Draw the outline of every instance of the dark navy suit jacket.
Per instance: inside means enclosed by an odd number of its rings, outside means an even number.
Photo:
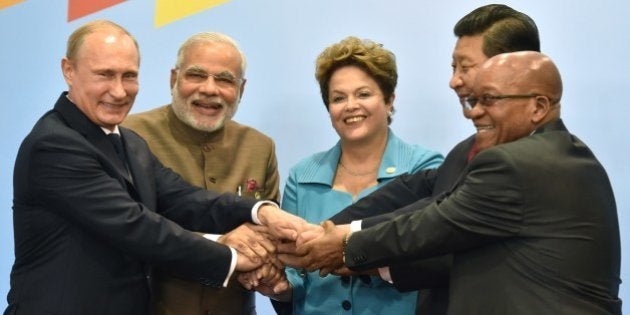
[[[161,165],[138,135],[127,129],[119,128],[127,152],[130,175],[101,128],[92,123],[63,93],[53,108],[38,121],[19,149],[14,170],[14,201],[13,210],[15,241],[15,262],[12,269],[7,314],[147,314],[150,310],[150,265],[158,265],[210,286],[220,287],[229,272],[231,254],[228,247],[207,240],[188,230],[224,233],[251,219],[251,209],[256,201],[243,199],[231,194],[218,194],[188,185],[175,173]]]

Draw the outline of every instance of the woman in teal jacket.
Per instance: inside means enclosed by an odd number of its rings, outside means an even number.
[[[325,49],[317,59],[316,77],[320,85],[322,97],[330,116],[332,124],[341,140],[329,150],[315,154],[303,160],[291,169],[283,195],[282,208],[316,224],[327,219],[349,205],[372,192],[397,176],[406,173],[413,173],[426,168],[436,168],[442,161],[442,155],[421,146],[407,144],[393,134],[389,127],[393,111],[394,91],[397,80],[395,56],[380,45],[371,41],[349,37]],[[287,268],[287,277],[291,285],[290,290],[282,295],[293,303],[293,314],[414,314],[417,292],[400,293],[389,283],[376,276],[339,277],[332,275],[321,278],[317,272],[308,272]]]

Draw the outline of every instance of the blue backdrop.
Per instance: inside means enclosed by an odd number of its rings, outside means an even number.
[[[154,27],[154,0],[128,1],[69,23],[67,23],[67,0],[29,0],[0,11],[0,62],[2,66],[0,76],[3,98],[0,119],[0,164],[0,285],[0,310],[6,306],[10,269],[13,261],[12,192],[12,170],[18,146],[38,118],[51,107],[61,91],[66,89],[60,70],[60,60],[64,55],[67,36],[80,24],[96,18],[110,19],[127,28],[139,40],[142,56],[140,79],[141,88],[133,113],[169,103],[169,71],[175,61],[176,50],[186,37],[200,31],[217,31],[226,33],[237,39],[248,58],[247,85],[236,120],[256,128],[276,139],[280,176],[285,178],[289,168],[303,157],[332,146],[337,139],[321,101],[314,77],[314,59],[324,47],[349,35],[376,40],[397,54],[400,76],[395,105],[397,110],[392,127],[396,133],[408,142],[421,144],[445,153],[456,143],[473,132],[472,124],[461,117],[460,106],[448,85],[452,49],[456,41],[451,30],[457,19],[487,1],[329,0],[306,1],[292,0],[234,0],[159,28]],[[630,69],[628,58],[630,47],[630,1],[605,1],[531,0],[504,2],[530,15],[537,23],[541,32],[542,50],[555,60],[564,78],[565,90],[562,105],[562,115],[568,128],[590,146],[608,171],[616,195],[624,252],[628,245],[630,216],[625,212],[629,205],[630,172],[623,155],[630,152],[630,141],[624,139],[624,125],[630,121],[629,103],[626,92],[630,91]],[[267,299],[259,298],[259,314],[273,314]],[[622,285],[621,297],[627,301],[627,292]],[[624,263],[622,273],[623,280],[629,269]]]

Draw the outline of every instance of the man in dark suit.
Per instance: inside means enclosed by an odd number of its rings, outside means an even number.
[[[285,219],[301,225],[300,219],[291,217],[268,202],[242,198],[232,194],[219,194],[191,186],[157,160],[140,137],[129,130],[118,126],[129,112],[138,91],[139,50],[134,38],[123,28],[109,21],[95,21],[80,27],[69,37],[67,55],[62,61],[62,71],[70,91],[61,95],[54,108],[43,116],[23,142],[17,156],[14,175],[14,205],[15,261],[11,274],[11,287],[6,314],[151,314],[150,265],[157,265],[174,271],[185,277],[213,287],[225,286],[232,272],[251,270],[269,261],[273,245],[262,237],[246,239],[254,243],[249,246],[234,245],[239,251],[185,230],[224,233],[245,222],[272,223]]]
[[[476,128],[475,143],[479,152],[470,162],[455,188],[436,201],[423,208],[355,233],[328,223],[325,236],[305,244],[301,250],[306,261],[319,260],[319,267],[331,269],[342,265],[341,258],[350,269],[358,271],[394,264],[404,260],[431,257],[447,253],[454,255],[450,278],[449,314],[621,314],[621,302],[618,297],[620,258],[620,243],[615,201],[607,174],[588,147],[566,129],[560,118],[560,104],[562,85],[558,70],[549,58],[537,52],[518,52],[498,55],[490,59],[479,69],[471,96],[465,100]]]

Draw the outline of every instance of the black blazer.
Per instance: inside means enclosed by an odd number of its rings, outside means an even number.
[[[450,276],[449,314],[620,314],[621,302],[618,297],[620,258],[620,241],[614,196],[606,172],[587,146],[567,131],[560,120],[539,128],[533,135],[481,151],[469,164],[466,174],[451,193],[421,210],[412,212],[353,234],[347,246],[346,262],[351,269],[360,270],[394,264],[410,258],[423,258],[450,253],[455,254]]]
[[[63,93],[54,108],[42,117],[22,143],[17,156],[14,174],[14,206],[15,262],[12,269],[6,314],[143,314],[149,313],[150,296],[149,265],[158,265],[210,286],[220,287],[230,269],[231,253],[227,247],[207,240],[188,230],[223,233],[251,219],[251,209],[256,201],[243,199],[231,194],[218,194],[188,185],[175,173],[161,165],[138,135],[127,129],[119,128],[127,152],[130,177],[101,128],[93,124]]]

